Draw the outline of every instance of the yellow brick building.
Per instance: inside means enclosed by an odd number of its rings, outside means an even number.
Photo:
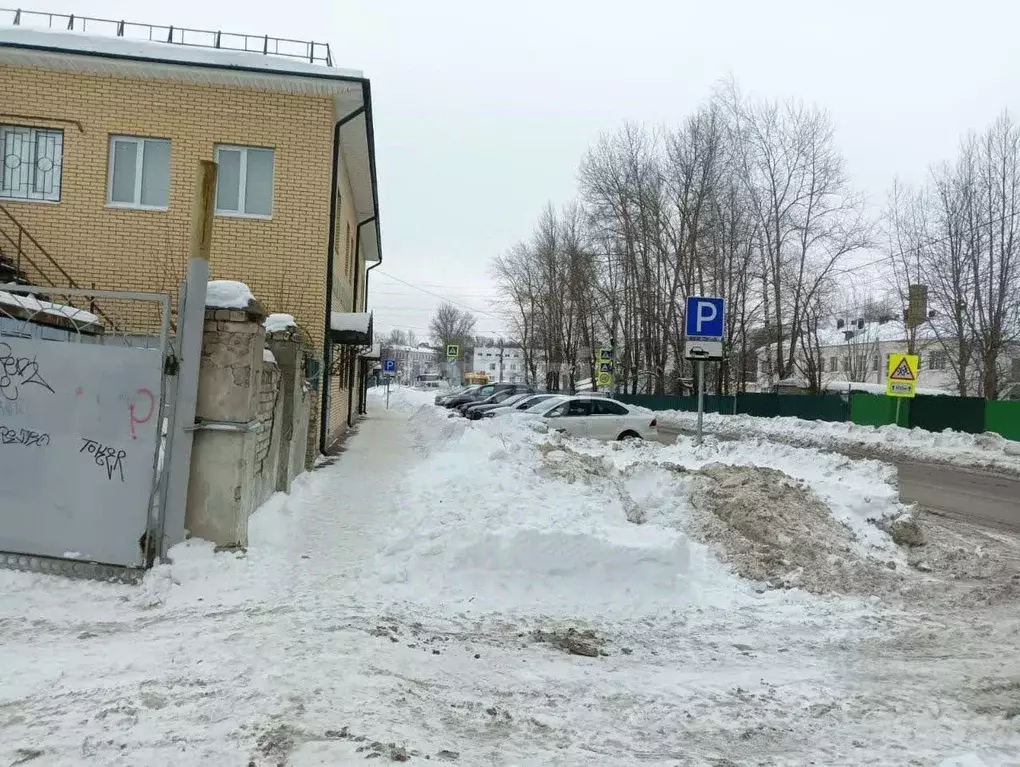
[[[370,84],[360,73],[333,68],[326,45],[309,43],[292,57],[227,49],[218,32],[185,40],[180,30],[145,26],[149,37],[175,41],[159,43],[132,39],[122,23],[97,36],[101,23],[89,23],[89,33],[32,28],[19,16],[20,26],[0,29],[0,249],[10,253],[15,235],[22,241],[26,279],[40,284],[170,293],[174,307],[187,264],[191,208],[199,159],[215,159],[219,167],[210,271],[212,278],[244,281],[269,312],[292,313],[324,360],[316,425],[323,451],[336,440],[356,415],[364,368],[351,344],[367,339],[331,331],[330,317],[365,313],[368,269],[381,262]],[[254,38],[271,51],[296,42]]]

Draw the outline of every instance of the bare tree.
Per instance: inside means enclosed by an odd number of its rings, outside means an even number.
[[[456,344],[465,349],[473,345],[472,336],[476,322],[474,315],[470,311],[462,310],[450,303],[446,302],[440,305],[431,319],[429,325],[430,335],[434,343],[438,346],[443,347],[450,344]]]

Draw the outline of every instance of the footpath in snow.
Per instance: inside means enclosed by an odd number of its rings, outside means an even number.
[[[512,418],[470,423],[427,405],[433,394],[398,389],[387,408],[375,391],[369,415],[336,461],[302,478],[291,497],[277,495],[251,518],[250,548],[244,553],[215,553],[207,542],[188,541],[135,588],[0,571],[0,765],[338,765],[389,762],[530,765],[908,764],[1013,765],[1020,741],[1014,718],[1020,709],[1019,545],[1009,536],[926,526],[927,544],[904,549],[884,531],[913,522],[898,501],[888,466],[780,444],[766,454],[737,444],[607,444],[540,433]]]
[[[844,422],[809,421],[793,417],[764,418],[740,414],[734,415],[708,413],[704,415],[705,429],[723,439],[766,439],[800,446],[836,451],[852,451],[857,454],[896,459],[898,458],[1004,471],[1020,475],[1020,442],[1008,440],[995,433],[973,434],[952,431],[932,432],[916,428],[910,429],[892,425],[876,427]],[[696,426],[697,414],[684,411],[663,411],[655,413],[661,428],[667,430],[693,430]]]

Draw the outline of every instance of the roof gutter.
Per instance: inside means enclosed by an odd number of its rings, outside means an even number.
[[[381,233],[378,222],[379,211],[378,190],[374,134],[374,124],[372,116],[371,86],[366,80],[365,87],[365,93],[367,136],[370,154],[370,168],[377,235],[378,260],[366,269],[365,283],[366,308],[367,306],[369,279],[369,272],[382,264],[383,259],[381,241]]]
[[[341,150],[341,130],[344,125],[367,111],[364,105],[335,122],[333,137],[331,179],[329,205],[329,223],[326,274],[326,286],[324,329],[323,394],[320,398],[320,418],[319,451],[324,454],[327,448],[331,377],[331,344],[329,340],[331,325],[332,303],[332,287],[334,275],[334,266],[337,217],[337,207],[336,203],[339,181],[339,165]]]
[[[355,263],[351,312],[358,312],[358,293],[360,273],[359,261],[361,249],[361,231],[362,227],[376,220],[377,216],[373,215],[357,224],[354,254]],[[354,426],[354,385],[356,378],[355,370],[352,366],[350,375],[349,390],[352,396],[348,397],[348,405],[347,424],[349,428]],[[367,287],[367,275],[368,269],[366,269],[366,289]],[[367,292],[366,294],[366,309],[367,307]],[[358,398],[360,403],[360,392]]]

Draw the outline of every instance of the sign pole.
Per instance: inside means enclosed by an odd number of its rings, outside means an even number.
[[[896,399],[895,420],[895,425],[899,426],[900,414],[901,402],[901,398],[897,397]]]
[[[697,372],[698,384],[698,399],[697,426],[696,445],[701,447],[703,440],[703,423],[705,378],[704,371],[704,362],[699,360],[695,362]]]
[[[386,409],[389,410],[390,388],[391,378],[387,376],[386,387]]]

